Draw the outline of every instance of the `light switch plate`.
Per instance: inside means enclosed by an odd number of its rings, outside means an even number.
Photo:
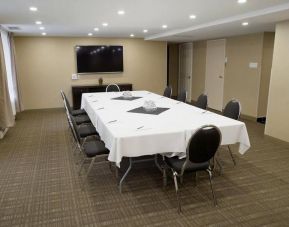
[[[258,63],[254,62],[250,62],[249,64],[249,68],[253,69],[257,69],[258,67]]]
[[[72,74],[72,80],[76,80],[79,79],[78,76],[78,74]]]

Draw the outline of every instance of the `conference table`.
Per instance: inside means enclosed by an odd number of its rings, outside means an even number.
[[[221,115],[195,107],[191,105],[175,100],[147,91],[132,91],[132,98],[125,98],[122,92],[118,92],[86,93],[82,94],[81,108],[85,110],[103,141],[106,147],[110,150],[108,160],[115,163],[119,168],[123,157],[128,157],[130,161],[130,165],[120,182],[120,187],[131,168],[132,158],[135,157],[160,154],[168,156],[179,156],[179,158],[184,158],[186,154],[186,148],[189,140],[194,132],[202,126],[212,124],[218,127],[222,134],[222,138],[221,145],[229,145],[239,143],[239,153],[244,154],[250,147],[250,143],[245,123],[225,117]],[[143,107],[144,102],[148,100],[153,100],[157,107],[156,111],[146,111]]]

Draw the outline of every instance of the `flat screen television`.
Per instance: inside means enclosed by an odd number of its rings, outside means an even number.
[[[114,73],[123,72],[123,46],[113,46],[100,45],[96,46],[75,46],[76,51],[77,71],[78,74],[101,73]]]

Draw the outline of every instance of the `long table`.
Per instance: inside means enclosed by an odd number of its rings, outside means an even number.
[[[123,157],[137,157],[146,155],[163,154],[173,156],[177,155],[181,157],[185,157],[187,143],[194,132],[201,126],[211,124],[216,125],[220,130],[222,134],[222,138],[221,145],[227,145],[239,143],[239,153],[244,154],[250,147],[250,143],[247,131],[246,126],[243,122],[234,120],[209,111],[205,111],[191,105],[171,99],[146,91],[132,91],[133,96],[138,98],[132,100],[122,98],[122,92],[96,93],[88,93],[82,95],[81,107],[86,111],[92,122],[106,146],[110,151],[108,161],[115,162],[118,167]],[[168,109],[157,115],[149,113],[141,113],[127,112],[143,106],[144,100],[152,100],[156,103],[157,107]]]

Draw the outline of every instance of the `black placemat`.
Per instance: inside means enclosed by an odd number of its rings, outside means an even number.
[[[138,99],[143,97],[141,97],[133,96],[129,98],[125,98],[122,96],[118,97],[112,98],[112,100],[119,100],[132,101]]]
[[[146,111],[143,107],[139,107],[128,111],[126,112],[136,113],[147,114],[158,115],[163,112],[170,109],[171,108],[166,108],[158,107],[156,110],[152,111]]]

